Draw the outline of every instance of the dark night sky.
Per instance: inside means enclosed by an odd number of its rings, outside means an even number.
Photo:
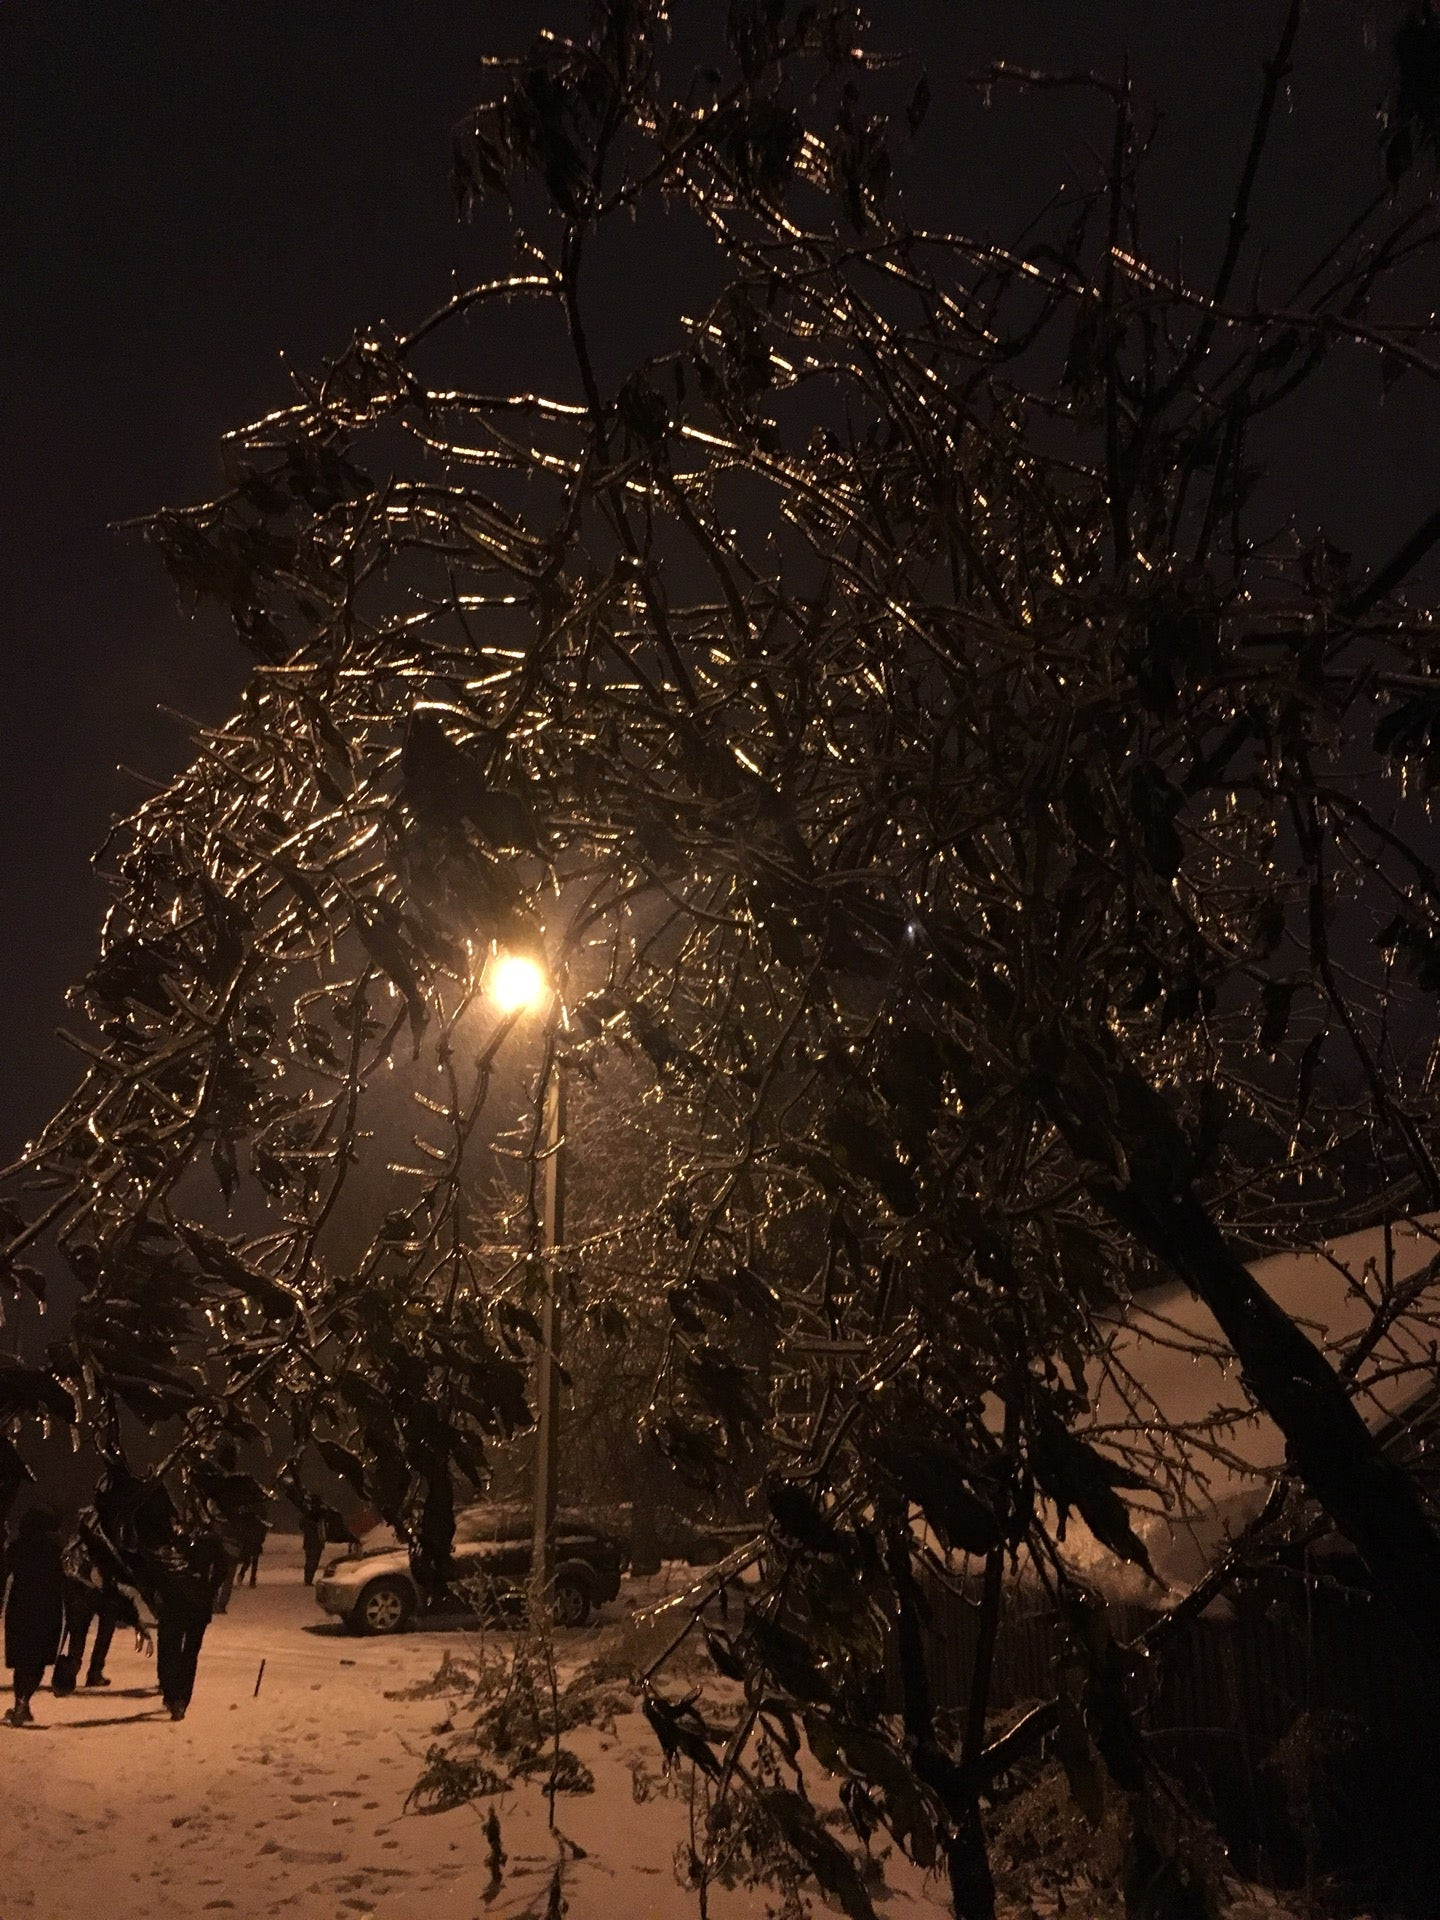
[[[527,39],[539,21],[574,17],[565,0],[10,0],[0,11],[0,335],[5,359],[0,424],[0,910],[0,1154],[36,1127],[73,1080],[73,1059],[54,1037],[66,985],[89,964],[105,899],[87,864],[110,819],[142,796],[117,762],[163,777],[184,760],[184,730],[156,713],[162,701],[206,720],[224,717],[244,676],[245,660],[217,620],[183,618],[156,555],[111,522],[212,489],[220,434],[286,399],[284,361],[310,369],[367,321],[412,322],[484,265],[483,235],[457,223],[447,184],[447,130],[471,100],[479,49]],[[1057,158],[1032,150],[1024,110],[1002,100],[982,127],[975,103],[944,84],[945,69],[988,56],[1113,68],[1128,45],[1140,89],[1168,102],[1160,179],[1187,223],[1201,191],[1234,178],[1258,81],[1258,54],[1277,29],[1281,6],[1249,0],[873,0],[884,39],[921,45],[937,93],[925,164],[957,215],[974,193],[980,224],[1001,224],[1003,205],[1031,206]],[[1361,0],[1316,0],[1272,204],[1282,223],[1378,179],[1374,111],[1385,87],[1384,34],[1395,9],[1377,4],[1381,51],[1366,51]],[[1361,552],[1388,547],[1433,505],[1435,415],[1418,404],[1386,422],[1399,456],[1326,441],[1296,449],[1299,512],[1333,512]],[[1064,164],[1086,165],[1080,120]],[[1187,264],[1207,251],[1203,234],[1186,232]]]

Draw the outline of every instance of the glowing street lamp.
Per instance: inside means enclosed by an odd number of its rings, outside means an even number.
[[[559,1060],[552,1058],[545,1088],[545,1143],[541,1235],[544,1282],[540,1316],[541,1342],[537,1378],[537,1410],[531,1587],[537,1613],[550,1599],[554,1581],[558,1475],[561,1314],[557,1292],[554,1253],[564,1236],[565,1114],[564,1085]],[[485,985],[494,1004],[508,1018],[547,1010],[553,998],[554,987],[543,965],[524,954],[500,952],[490,961]]]
[[[502,1014],[509,1016],[542,1010],[550,998],[551,988],[545,968],[533,958],[522,954],[501,952],[492,959],[487,971],[486,984],[491,999]]]

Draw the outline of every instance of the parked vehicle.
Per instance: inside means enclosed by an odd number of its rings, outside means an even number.
[[[471,1615],[514,1608],[523,1600],[532,1565],[531,1512],[519,1504],[486,1504],[464,1508],[456,1517],[452,1577],[445,1591],[426,1607],[412,1575],[408,1552],[388,1529],[378,1529],[361,1539],[358,1551],[329,1561],[313,1586],[317,1605],[359,1634],[386,1634],[404,1631],[418,1615]],[[592,1610],[617,1597],[624,1555],[620,1541],[580,1513],[562,1513],[557,1522],[553,1608],[556,1624],[570,1628],[584,1625]]]
[[[712,1564],[763,1530],[764,1519],[720,1519],[662,1504],[655,1511],[652,1521],[654,1540],[663,1561],[677,1561],[696,1567]],[[633,1539],[634,1515],[630,1501],[591,1506],[587,1512],[607,1531],[626,1541]]]

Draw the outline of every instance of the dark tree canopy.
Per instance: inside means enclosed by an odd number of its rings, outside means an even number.
[[[92,1419],[186,1420],[189,1446],[259,1423],[323,1454],[432,1551],[446,1547],[452,1466],[483,1484],[485,1439],[524,1426],[543,1084],[561,1068],[592,1083],[591,1116],[646,1142],[619,1218],[588,1217],[565,1253],[577,1299],[596,1312],[662,1311],[650,1425],[672,1460],[704,1482],[768,1470],[759,1595],[715,1656],[753,1702],[725,1753],[654,1695],[660,1737],[733,1785],[752,1742],[796,1721],[906,1850],[945,1864],[959,1913],[990,1911],[978,1798],[1007,1755],[986,1742],[983,1672],[962,1738],[943,1732],[916,1666],[920,1566],[938,1551],[979,1557],[992,1625],[1007,1554],[1070,1593],[1056,1522],[1072,1510],[1113,1555],[1146,1562],[1124,1490],[1186,1497],[1216,1437],[1161,1435],[1119,1451],[1087,1433],[1091,1390],[1132,1290],[1171,1272],[1209,1305],[1304,1484],[1419,1636],[1440,1645],[1440,1553],[1415,1486],[1377,1450],[1351,1401],[1385,1327],[1430,1313],[1427,1286],[1376,1291],[1374,1329],[1341,1372],[1254,1285],[1243,1260],[1350,1225],[1440,1208],[1432,1078],[1440,898],[1425,796],[1440,735],[1433,608],[1407,588],[1440,531],[1434,515],[1368,574],[1285,516],[1286,474],[1260,465],[1270,426],[1337,374],[1354,401],[1439,375],[1431,177],[1416,160],[1435,123],[1412,48],[1371,203],[1273,286],[1251,223],[1301,12],[1282,9],[1241,176],[1217,206],[1217,269],[1193,284],[1147,254],[1138,214],[1151,121],[1122,78],[985,71],[976,86],[1026,89],[1039,127],[1058,87],[1093,99],[1096,165],[1015,244],[915,224],[903,183],[929,94],[914,68],[870,55],[851,9],[741,0],[714,13],[713,67],[672,45],[658,0],[605,0],[585,33],[488,69],[486,98],[454,142],[458,196],[509,210],[512,252],[406,336],[366,330],[291,403],[227,441],[225,492],[150,525],[182,590],[223,600],[256,664],[240,710],[119,833],[102,955],[83,986],[82,1084],[6,1179],[9,1276],[26,1286],[29,1242],[57,1239],[82,1289],[56,1368]],[[619,340],[606,304],[633,219],[670,235],[684,271],[646,287],[643,343]],[[485,1009],[484,971],[497,949],[543,954],[563,1010],[539,1037]],[[871,1911],[849,1856],[775,1787],[768,1816],[850,1913]],[[534,386],[492,391],[486,344],[503,327],[533,342]],[[875,1686],[892,1635],[907,1679],[898,1722]],[[498,1137],[519,1155],[509,1203],[492,1205]]]

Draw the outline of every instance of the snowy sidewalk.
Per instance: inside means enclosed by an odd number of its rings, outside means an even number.
[[[506,1920],[543,1912],[556,1852],[538,1789],[507,1793],[495,1801],[508,1857],[503,1884],[490,1901],[483,1830],[488,1801],[431,1816],[402,1810],[448,1704],[441,1698],[389,1699],[385,1694],[430,1680],[446,1651],[464,1652],[463,1634],[428,1630],[380,1640],[352,1639],[326,1622],[300,1580],[298,1542],[278,1537],[267,1548],[257,1589],[240,1589],[207,1634],[190,1715],[173,1724],[159,1706],[152,1659],[134,1653],[131,1634],[116,1634],[108,1690],[36,1696],[37,1727],[0,1732],[0,1804],[5,1807],[0,1920],[194,1920],[213,1912],[244,1920],[284,1913],[302,1920],[475,1920],[482,1914]],[[560,1798],[557,1824],[584,1853],[566,1871],[569,1920],[691,1920],[696,1900],[675,1882],[674,1854],[689,1839],[686,1803],[663,1792],[656,1744],[639,1715],[626,1715],[611,1733],[590,1726],[565,1738],[596,1775],[595,1793]],[[775,1900],[760,1890],[711,1895],[715,1920],[760,1920]],[[887,1906],[896,1919],[938,1915],[943,1906],[901,1895]],[[595,1629],[572,1637],[581,1658]]]
[[[108,1667],[114,1685],[61,1700],[43,1691],[36,1699],[38,1726],[0,1741],[0,1788],[8,1814],[0,1920],[34,1914],[44,1920],[188,1920],[209,1910],[247,1916],[289,1911],[310,1915],[473,1915],[480,1880],[463,1823],[400,1817],[437,1713],[436,1702],[387,1701],[384,1690],[410,1685],[436,1668],[439,1636],[421,1633],[390,1641],[357,1641],[326,1628],[299,1574],[297,1543],[281,1539],[265,1555],[259,1588],[240,1590],[206,1635],[192,1708],[184,1723],[170,1723],[155,1693],[154,1660],[134,1652],[132,1635],[118,1632]],[[404,1900],[386,1899],[404,1883]]]

